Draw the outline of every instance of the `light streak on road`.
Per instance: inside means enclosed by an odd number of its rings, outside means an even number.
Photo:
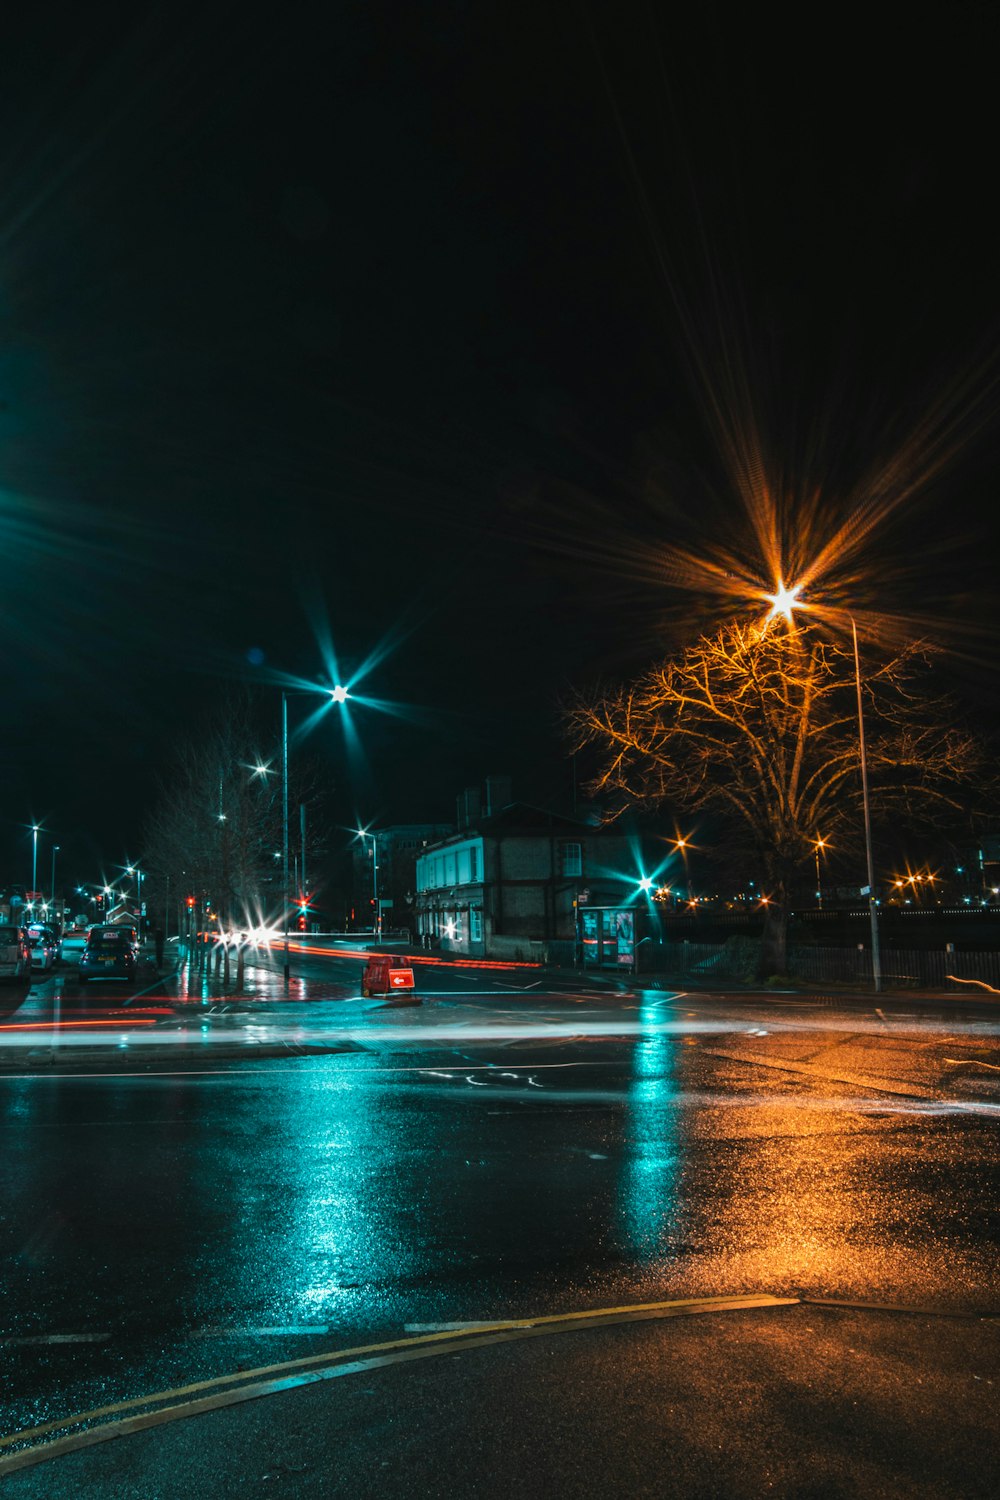
[[[607,1039],[611,1041],[660,1036],[695,1036],[746,1035],[745,1023],[730,1019],[623,1019],[592,1020],[582,1026],[578,1017],[570,1021],[532,1020],[503,1021],[481,1020],[414,1021],[403,1026],[370,1021],[363,1026],[341,1027],[306,1026],[276,1022],[255,1025],[244,1044],[248,1050],[263,1044],[378,1046],[385,1043],[457,1043],[506,1044],[519,1041],[554,1042]],[[769,1039],[807,1034],[885,1036],[881,1023],[863,1018],[839,1024],[828,1019],[803,1017],[787,1023],[772,1023]],[[128,1015],[102,1022],[25,1022],[1,1027],[5,1046],[31,1045],[32,1035],[50,1038],[53,1031],[66,1032],[72,1027],[102,1026],[120,1030],[123,1026],[153,1025],[152,1019]],[[247,1032],[234,1029],[211,1029],[201,1028],[164,1029],[145,1034],[141,1046],[240,1046]],[[948,1024],[924,1021],[900,1029],[900,1041],[909,1034],[934,1036],[953,1041],[957,1037],[991,1037],[1000,1035],[1000,1019],[957,1024],[953,1019]],[[86,1043],[87,1037],[78,1030],[64,1037],[67,1044]]]

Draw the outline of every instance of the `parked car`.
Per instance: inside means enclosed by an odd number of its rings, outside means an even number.
[[[78,976],[82,985],[92,978],[123,977],[129,979],[134,978],[138,964],[138,947],[135,929],[124,926],[100,925],[91,929],[85,946],[80,956]]]
[[[16,924],[0,924],[0,977],[16,979],[30,979],[32,968],[32,951],[26,930]]]
[[[61,943],[54,930],[46,924],[30,923],[26,929],[32,952],[32,964],[42,970],[50,970],[61,958]]]

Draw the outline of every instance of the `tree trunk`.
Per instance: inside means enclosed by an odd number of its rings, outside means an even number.
[[[241,995],[244,989],[245,973],[245,945],[240,943],[237,950],[237,961],[236,974],[235,993]]]
[[[767,979],[773,976],[784,976],[787,971],[787,948],[788,902],[787,893],[782,882],[780,887],[775,883],[775,894],[764,908],[764,928],[761,942],[756,975],[757,979]]]

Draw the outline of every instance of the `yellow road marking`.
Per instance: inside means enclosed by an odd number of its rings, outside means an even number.
[[[76,1427],[108,1417],[210,1391],[215,1394],[160,1407],[158,1411],[129,1417],[0,1458],[0,1474],[133,1431],[321,1379],[330,1374],[348,1372],[338,1367],[366,1368],[439,1351],[435,1346],[454,1345],[469,1347],[536,1332],[559,1331],[604,1322],[629,1321],[704,1312],[798,1305],[800,1298],[759,1295],[673,1300],[501,1321],[479,1325],[464,1332],[451,1330],[358,1346],[300,1358],[196,1382],[54,1420],[0,1438],[0,1450],[24,1443],[61,1429]]]

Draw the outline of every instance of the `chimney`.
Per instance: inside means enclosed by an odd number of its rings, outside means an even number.
[[[508,775],[491,775],[486,778],[485,789],[485,816],[490,817],[495,816],[512,801],[512,778]]]
[[[457,826],[460,830],[475,824],[479,820],[481,813],[481,801],[479,789],[473,787],[464,789],[457,798]]]

